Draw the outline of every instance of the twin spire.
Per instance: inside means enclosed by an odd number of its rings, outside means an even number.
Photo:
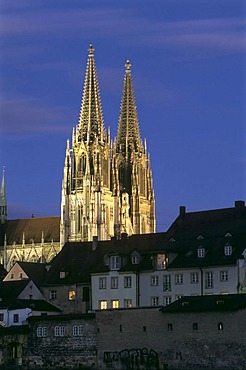
[[[103,117],[100,94],[95,62],[94,55],[94,48],[90,43],[87,65],[81,106],[79,120],[79,128],[82,140],[88,145],[97,140],[102,143],[106,141],[106,134]],[[142,144],[140,136],[139,126],[135,99],[131,71],[131,64],[128,59],[124,67],[126,67],[124,81],[123,94],[121,104],[120,116],[118,126],[118,131],[116,141],[116,152],[121,153],[127,159],[132,151],[140,151],[142,148]]]

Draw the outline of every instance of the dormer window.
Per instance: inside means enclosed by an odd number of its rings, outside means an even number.
[[[168,264],[168,258],[164,253],[162,254],[157,254],[156,259],[156,267],[158,270],[162,270],[167,268]]]
[[[225,237],[232,237],[232,236],[229,232],[225,234]]]
[[[203,258],[205,255],[205,248],[201,247],[200,246],[197,250],[197,254],[198,258]]]
[[[60,278],[62,279],[66,277],[66,272],[64,271],[60,271]]]
[[[139,262],[139,256],[137,255],[133,255],[132,258],[132,264],[138,264]]]
[[[197,238],[197,240],[203,240],[204,239],[202,235],[199,235]]]
[[[120,268],[120,256],[110,256],[110,270],[119,270]]]
[[[232,246],[230,245],[225,245],[224,249],[224,253],[226,256],[230,256],[232,253]]]
[[[175,242],[175,239],[174,238],[170,238],[169,241],[171,242]]]

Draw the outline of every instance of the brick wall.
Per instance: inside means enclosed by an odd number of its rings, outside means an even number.
[[[59,319],[47,317],[47,318],[40,320],[36,318],[30,320],[31,333],[28,340],[28,351],[25,363],[30,367],[34,367],[41,366],[47,369],[52,367],[52,369],[61,367],[70,368],[82,368],[87,367],[96,369],[97,355],[97,344],[96,331],[95,314],[87,314],[89,315],[65,316],[59,318]],[[73,335],[73,326],[83,326],[83,335]],[[37,337],[37,331],[38,327],[46,327],[46,337]],[[55,327],[64,327],[64,336],[55,336]]]

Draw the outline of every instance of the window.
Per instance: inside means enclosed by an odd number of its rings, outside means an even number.
[[[168,331],[173,331],[173,324],[172,323],[168,323],[168,326],[167,327]]]
[[[163,305],[166,306],[170,304],[171,302],[171,296],[164,296],[163,299]]]
[[[198,324],[197,323],[193,323],[192,327],[194,332],[197,331],[198,331]]]
[[[21,272],[19,275],[20,280],[21,279],[23,278],[23,274]]]
[[[205,275],[205,287],[206,289],[210,289],[213,288],[213,273],[211,272],[206,272]]]
[[[124,299],[124,306],[125,308],[129,308],[132,307],[132,300],[130,299]]]
[[[11,272],[10,279],[13,279],[14,278],[14,274],[12,273]]]
[[[111,308],[115,309],[119,308],[119,301],[117,300],[112,300],[111,303]]]
[[[87,286],[83,287],[82,295],[83,295],[82,297],[84,302],[89,302],[90,300],[90,291],[89,287],[85,287]]]
[[[153,275],[152,277],[151,275],[151,286],[158,286],[159,278],[157,275]]]
[[[111,277],[111,289],[118,289],[118,277]]]
[[[171,291],[171,275],[164,275],[163,278],[163,291]]]
[[[146,332],[147,330],[146,326],[143,326],[143,332]]]
[[[62,279],[66,277],[66,272],[64,271],[60,271],[60,278]]]
[[[49,294],[50,296],[50,300],[53,300],[57,298],[57,294],[56,290],[51,290]]]
[[[132,258],[132,264],[138,264],[139,262],[139,256],[137,255],[133,255]]]
[[[182,294],[178,294],[176,295],[175,296],[175,300],[178,300],[182,298],[184,296]]]
[[[72,291],[69,291],[69,295],[68,296],[69,300],[73,300],[72,301],[76,299],[76,294],[74,290],[70,290]]]
[[[55,326],[54,331],[54,336],[59,337],[57,336],[62,337],[65,335],[65,327],[63,326]]]
[[[0,321],[3,321],[4,319],[4,314],[2,312],[0,315]]]
[[[120,266],[120,256],[111,256],[110,259],[110,269],[113,270],[119,270]]]
[[[99,309],[107,309],[107,301],[106,300],[103,300],[99,301]]]
[[[159,297],[155,296],[156,297],[151,297],[151,306],[158,306],[159,304]]]
[[[14,314],[13,317],[13,321],[14,323],[18,323],[19,321],[19,314]]]
[[[156,261],[156,268],[160,270],[165,269],[167,268],[168,260],[167,256],[164,254],[157,254]]]
[[[74,325],[73,328],[73,336],[82,336],[84,333],[84,329],[83,325]]]
[[[201,247],[199,247],[197,251],[197,254],[199,258],[203,258],[205,255],[205,248]]]
[[[183,274],[176,274],[175,277],[175,283],[176,285],[180,285],[183,284]]]
[[[46,337],[47,335],[47,328],[45,327],[37,327],[37,337]]]
[[[223,330],[223,324],[224,323],[220,322],[218,324],[218,330]]]
[[[124,279],[124,287],[127,288],[131,288],[132,284],[132,280],[131,276],[125,276]]]
[[[106,277],[100,277],[99,280],[99,289],[106,289]]]
[[[232,246],[230,245],[225,245],[224,249],[224,253],[226,256],[230,256],[232,253]]]
[[[199,283],[199,274],[197,273],[191,273],[190,276],[190,282],[193,284]]]
[[[228,280],[228,271],[220,271],[220,281],[223,282],[227,282]]]

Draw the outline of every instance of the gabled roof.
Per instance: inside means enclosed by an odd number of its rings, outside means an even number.
[[[160,311],[165,312],[171,313],[182,312],[194,312],[217,311],[233,311],[242,309],[246,309],[246,294],[231,294],[229,295],[218,295],[196,296],[187,296],[180,298],[182,299],[177,300],[169,305],[160,309]]]
[[[18,299],[8,308],[11,309],[17,309],[28,308],[32,309],[32,311],[54,312],[60,312],[63,311],[59,308],[44,300],[36,300],[28,299],[30,300],[24,299]]]
[[[0,225],[0,242],[2,246],[4,242],[4,236],[6,233],[7,244],[10,245],[14,243],[18,244],[22,244],[24,234],[25,243],[41,243],[43,235],[44,242],[59,242],[60,238],[60,217],[56,216],[50,216],[52,217],[32,218],[20,219],[12,220],[8,220],[3,224]]]
[[[5,282],[1,283],[0,288],[0,308],[7,307],[14,302],[15,302],[18,297],[21,293],[31,281],[30,279],[24,279],[24,280]]]
[[[166,240],[170,248],[175,246],[179,252],[177,257],[169,266],[169,268],[184,268],[204,266],[226,265],[235,264],[238,259],[243,258],[243,254],[246,248],[246,208],[243,201],[235,202],[235,207],[214,210],[186,213],[182,206],[180,214],[168,230],[166,234]],[[226,245],[232,245],[232,255],[225,256],[224,249]],[[205,249],[205,256],[198,258],[197,250],[201,247]],[[201,234],[203,238],[198,238]]]
[[[149,234],[133,235],[128,238],[124,236],[121,240],[114,239],[106,241],[98,241],[95,251],[93,248],[93,242],[72,242],[66,243],[60,253],[51,261],[50,266],[51,266],[43,285],[51,285],[56,284],[61,285],[65,284],[82,283],[86,284],[90,283],[90,274],[94,272],[102,272],[110,270],[104,263],[104,256],[109,252],[113,250],[118,255],[129,257],[132,251],[137,251],[141,254],[148,253],[153,250],[161,249],[165,233],[157,233],[155,234]],[[65,277],[60,279],[60,272],[65,271]],[[132,265],[135,270],[137,265]]]
[[[47,273],[46,266],[48,265],[43,263],[27,262],[19,261],[17,262],[16,262],[22,269],[25,272],[29,279],[33,280],[35,284],[36,284],[38,288],[44,280]]]

